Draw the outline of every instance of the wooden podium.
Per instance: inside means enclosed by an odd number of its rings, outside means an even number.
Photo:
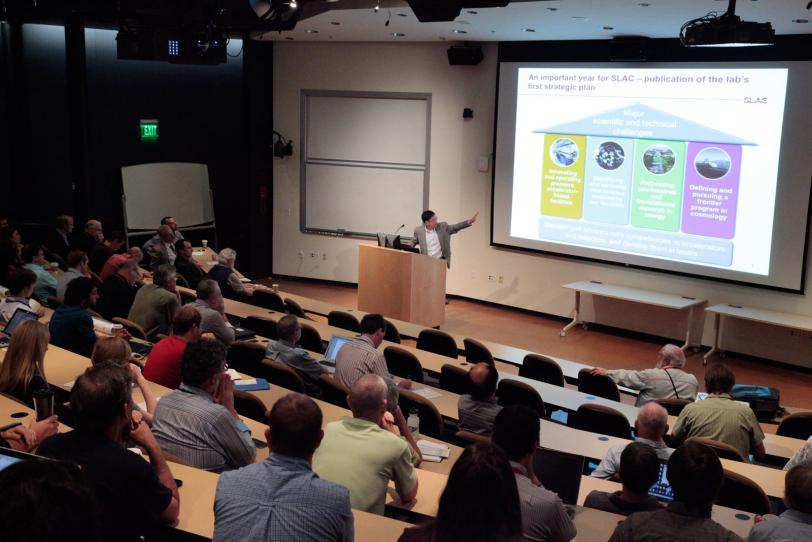
[[[358,309],[362,311],[381,314],[396,319],[431,327],[444,324],[446,283],[446,261],[415,253],[369,245],[359,245]]]

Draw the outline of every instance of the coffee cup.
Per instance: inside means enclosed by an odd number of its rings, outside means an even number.
[[[202,247],[205,251],[206,250],[208,246],[208,242],[206,239],[202,239],[204,240],[201,240]]]
[[[54,391],[50,388],[41,388],[33,392],[33,398],[36,414],[36,420],[40,421],[50,417],[54,414]]]

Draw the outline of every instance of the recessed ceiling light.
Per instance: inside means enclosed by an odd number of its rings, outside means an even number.
[[[318,30],[314,29],[306,29],[305,32],[311,34],[318,34],[319,32]]]
[[[472,10],[467,10],[467,13],[474,15],[478,14],[478,11]]]
[[[458,34],[467,34],[467,31],[459,29],[453,29],[452,32]]]
[[[529,32],[531,33],[535,32],[535,29],[531,28],[523,28],[522,30],[525,32]]]
[[[576,21],[583,22],[588,20],[588,18],[584,16],[573,16],[570,18],[574,21]]]
[[[403,33],[398,32],[394,32],[393,31],[392,36],[397,38],[400,37],[405,37],[405,34]]]
[[[809,23],[809,20],[807,19],[794,19],[791,21],[795,23],[804,24]]]
[[[341,25],[341,22],[337,21],[331,21],[330,25],[337,26]]]
[[[605,30],[614,30],[614,27],[610,26],[603,26],[602,29]]]

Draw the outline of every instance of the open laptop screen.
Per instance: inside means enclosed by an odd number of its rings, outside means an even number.
[[[7,335],[11,336],[14,330],[21,323],[28,320],[36,320],[39,316],[35,313],[21,308],[17,308],[3,330]]]
[[[352,337],[340,336],[334,335],[331,339],[326,350],[325,355],[325,360],[333,364],[335,363],[338,353],[343,346],[348,342],[352,340]]]
[[[578,496],[584,465],[584,456],[543,448],[538,448],[535,453],[533,466],[536,475],[546,489],[555,493],[567,504],[573,505],[577,504]]]
[[[674,498],[673,491],[667,478],[667,463],[663,462],[660,465],[658,481],[650,487],[648,494],[662,501],[673,501]]]

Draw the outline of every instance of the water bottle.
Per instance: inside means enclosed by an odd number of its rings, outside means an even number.
[[[409,415],[407,421],[407,425],[409,430],[412,434],[412,435],[416,440],[419,436],[419,431],[420,421],[417,408],[410,408]]]

